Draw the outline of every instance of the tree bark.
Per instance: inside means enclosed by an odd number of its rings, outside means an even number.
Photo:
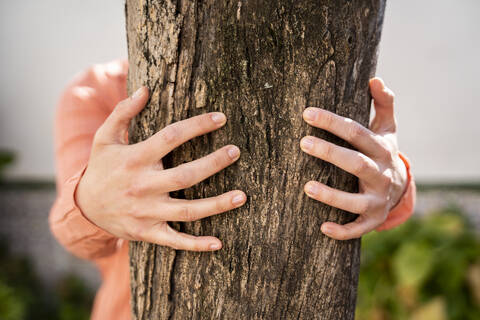
[[[308,126],[302,119],[302,111],[309,106],[321,107],[356,120],[364,125],[368,124],[371,97],[368,92],[368,80],[374,74],[386,0],[272,0],[268,1],[252,0],[126,0],[126,12],[129,61],[128,93],[142,85],[150,87],[151,97],[146,109],[132,121],[129,136],[133,143],[146,139],[168,124],[199,114],[212,111],[224,111],[228,120],[224,128],[193,140],[180,147],[163,159],[165,167],[170,167],[201,157],[227,144],[236,144],[242,153],[238,162],[198,185],[172,196],[190,199],[212,196],[234,189],[245,190],[249,200],[242,208],[193,223],[171,223],[178,230],[196,235],[215,235],[224,242],[221,251],[204,253],[180,251],[141,242],[132,242],[130,248],[132,302],[133,317],[139,319],[354,319],[361,240],[334,241],[321,233],[320,226],[325,220],[343,223],[353,220],[355,216],[312,200],[303,193],[303,185],[312,179],[349,192],[358,191],[357,179],[340,169],[304,153],[299,149],[299,140],[306,135],[315,135],[341,145],[347,144],[329,133]]]

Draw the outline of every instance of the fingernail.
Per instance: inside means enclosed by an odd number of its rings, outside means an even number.
[[[224,114],[219,112],[216,112],[211,114],[211,118],[215,123],[220,124],[224,122],[225,122],[226,118]]]
[[[385,84],[383,80],[383,79],[377,77],[376,79],[380,82],[382,88],[385,88]]]
[[[310,120],[310,121],[315,119],[318,111],[313,108],[309,108],[304,111],[304,117],[306,120]]]
[[[209,248],[212,250],[216,250],[220,249],[221,245],[217,243],[214,243],[210,244]]]
[[[132,99],[137,99],[141,97],[142,95],[143,97],[143,91],[144,93],[143,87],[140,87],[140,88],[136,90],[132,96]]]
[[[329,225],[322,225],[321,227],[321,231],[325,234],[330,235],[332,232],[333,231]]]
[[[308,150],[312,149],[314,143],[313,139],[309,137],[306,137],[301,140],[301,147],[306,150]]]
[[[312,183],[308,183],[305,188],[306,192],[311,195],[314,195],[318,193],[318,186],[316,184]]]
[[[236,147],[233,146],[229,148],[227,152],[230,158],[232,159],[236,159],[238,156],[240,152],[240,150]]]
[[[237,206],[238,205],[239,205],[244,202],[245,199],[243,194],[239,194],[235,196],[232,199],[232,203]]]

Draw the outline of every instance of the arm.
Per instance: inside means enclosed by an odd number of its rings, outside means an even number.
[[[304,137],[301,141],[300,145],[303,151],[314,156],[331,163],[359,178],[359,193],[350,193],[335,189],[316,181],[310,181],[305,186],[305,192],[311,197],[324,203],[358,215],[354,221],[343,225],[331,222],[322,223],[321,231],[328,236],[338,240],[345,240],[359,237],[373,230],[384,230],[392,228],[405,221],[410,217],[413,211],[415,202],[415,184],[408,159],[399,152],[396,131],[397,126],[394,114],[394,95],[379,78],[370,80],[370,88],[376,113],[368,129],[356,122],[319,108],[306,108],[303,117],[308,124],[328,131],[338,136],[351,144],[356,150],[342,147],[315,137]]]
[[[57,240],[68,250],[75,255],[85,259],[92,259],[108,255],[115,251],[117,238],[97,226],[86,218],[79,208],[75,200],[75,193],[79,182],[87,166],[93,139],[95,133],[108,116],[116,102],[121,98],[121,90],[125,81],[126,71],[125,65],[118,62],[114,62],[109,65],[97,65],[80,74],[66,87],[57,105],[55,120],[55,155],[57,174],[56,179],[57,197],[49,215],[50,228]],[[108,72],[111,65],[116,66],[119,71],[115,73]]]
[[[127,130],[131,119],[143,109],[149,98],[148,88],[140,87],[132,96],[114,104],[111,97],[117,97],[111,83],[126,83],[125,79],[116,81],[108,80],[107,73],[95,70],[91,87],[76,82],[67,89],[60,102],[56,120],[56,147],[58,196],[50,214],[50,226],[57,239],[71,252],[82,258],[95,259],[112,254],[116,249],[118,239],[144,241],[172,247],[180,250],[211,251],[221,249],[221,240],[211,236],[195,236],[179,232],[169,225],[167,221],[192,221],[237,208],[245,203],[246,195],[238,189],[213,197],[191,200],[170,198],[169,192],[187,188],[205,179],[235,162],[241,156],[237,146],[227,145],[199,159],[168,169],[163,169],[162,158],[177,147],[191,139],[223,127],[227,120],[223,113],[215,112],[200,115],[171,124],[144,141],[134,144],[128,144]]]
[[[399,153],[399,156],[404,163],[407,173],[407,184],[406,189],[397,205],[392,208],[389,213],[386,220],[378,227],[375,230],[379,231],[386,230],[393,228],[401,224],[407,220],[412,214],[414,210],[416,199],[416,186],[413,175],[410,168],[410,162],[408,158],[401,153]]]

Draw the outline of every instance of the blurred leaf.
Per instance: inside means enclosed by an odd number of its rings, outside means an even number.
[[[0,150],[0,174],[1,174],[5,167],[10,164],[14,162],[15,158],[15,156],[13,152],[5,150]]]
[[[89,319],[90,313],[88,309],[82,308],[77,305],[73,303],[64,303],[61,307],[59,313],[59,320],[84,320]]]
[[[15,291],[15,290],[9,287],[4,283],[0,281],[0,319],[5,320],[21,320],[25,318],[25,314],[26,306],[19,295]]]
[[[452,211],[445,211],[440,214],[430,214],[425,220],[425,225],[429,230],[430,232],[445,236],[455,236],[461,234],[465,229],[465,218],[458,214]]]
[[[418,288],[416,285],[408,284],[404,284],[398,286],[395,291],[397,293],[399,301],[402,303],[410,310],[416,307],[418,304],[419,297],[420,293]]]
[[[426,304],[418,308],[412,315],[411,320],[447,320],[447,317],[444,299],[441,297],[437,297],[432,300]]]
[[[82,280],[75,276],[69,274],[60,280],[57,287],[53,289],[45,287],[40,280],[30,260],[24,257],[19,257],[10,253],[7,246],[7,242],[0,239],[0,320],[34,320],[38,319],[59,320],[88,320],[93,300],[93,293],[86,288]]]
[[[398,320],[427,317],[431,314],[436,319],[467,320],[480,320],[479,293],[480,245],[478,231],[474,231],[471,224],[458,208],[451,207],[432,213],[421,219],[414,216],[400,226],[388,231],[370,233],[362,238],[362,251],[360,277],[359,281],[356,320],[382,319]]]
[[[475,264],[470,266],[470,267],[467,274],[468,284],[476,303],[480,306],[480,261]]]
[[[431,269],[433,260],[433,256],[431,248],[426,243],[406,243],[393,255],[393,267],[396,278],[400,287],[419,287],[428,275]]]

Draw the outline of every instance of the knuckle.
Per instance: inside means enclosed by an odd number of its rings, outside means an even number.
[[[185,221],[193,221],[197,220],[197,216],[195,214],[192,209],[187,206],[181,206],[179,209],[179,213],[178,213],[180,220]]]
[[[206,251],[203,246],[202,246],[200,241],[196,240],[193,241],[193,242],[188,249],[188,250],[193,251]]]
[[[361,237],[362,233],[361,234],[361,230],[359,227],[356,223],[350,223],[352,224],[347,224],[343,226],[345,227],[341,229],[342,233],[341,231],[342,240],[347,240]]]
[[[360,234],[351,228],[349,227],[347,227],[346,230],[345,230],[340,234],[341,240],[348,240],[356,238],[358,238],[362,235]]]
[[[356,164],[353,171],[354,174],[357,175],[367,172],[371,167],[370,162],[363,157],[360,156],[356,162]]]
[[[323,121],[325,127],[328,128],[332,128],[334,124],[335,118],[333,114],[329,112],[324,112],[326,113],[322,114],[321,118]]]
[[[215,199],[215,212],[223,212],[229,210],[232,206],[230,200],[229,202],[229,198],[221,197],[219,197]]]
[[[390,188],[393,184],[393,178],[391,172],[391,170],[386,170],[380,174],[380,180],[381,186],[387,190],[391,189]]]
[[[382,156],[382,159],[388,163],[391,163],[393,160],[393,156],[391,152],[388,147],[383,145],[383,146],[380,147],[380,152]]]
[[[179,129],[174,125],[170,125],[161,130],[161,135],[160,133],[161,138],[165,144],[170,145],[174,144],[177,140],[179,136]]]
[[[338,235],[338,239],[344,241],[344,240],[348,240],[351,239],[351,235],[350,237],[349,235],[345,233],[341,233]]]
[[[228,156],[225,149],[225,152],[213,154],[211,160],[211,165],[215,168],[220,168],[224,166],[227,161],[226,160]]]
[[[335,193],[331,190],[326,189],[321,192],[323,202],[324,202],[331,205],[335,205],[337,201],[337,198]]]
[[[104,133],[105,128],[105,124],[102,124],[96,131],[93,138],[92,145],[93,147],[101,145],[105,143],[106,142],[104,136],[105,138],[105,131]]]
[[[392,163],[394,160],[394,156],[390,151],[389,149],[384,149],[386,150],[382,150],[382,155],[383,155],[382,159],[387,163]]]
[[[140,241],[144,241],[145,239],[146,230],[145,226],[142,225],[137,223],[130,226],[128,230],[128,235],[133,239]]]
[[[131,154],[127,157],[125,159],[123,163],[126,170],[132,170],[137,169],[141,167],[143,163],[143,159],[142,155],[138,152],[134,152],[136,153],[129,153]]]
[[[124,121],[129,119],[129,113],[130,107],[127,101],[125,100],[124,100],[120,102],[116,105],[110,116],[112,121],[116,123],[124,122]]]
[[[389,161],[393,160],[392,150],[391,146],[382,139],[377,139],[378,146],[377,150],[378,148],[379,153],[384,160]]]
[[[182,165],[178,166],[171,178],[174,185],[175,186],[180,189],[183,189],[191,187],[193,185],[191,171],[187,169],[185,165]]]
[[[149,189],[145,182],[133,181],[128,185],[128,186],[125,191],[125,195],[128,197],[135,198],[139,198],[144,195],[148,190]]]
[[[372,206],[372,202],[370,199],[366,199],[364,200],[358,201],[356,209],[358,214],[366,214],[371,211]]]
[[[212,119],[210,114],[208,113],[206,114],[204,114],[196,118],[195,119],[194,125],[198,128],[198,130],[202,131],[202,132],[209,129],[214,123],[211,119]]]
[[[128,100],[126,99],[117,103],[117,104],[113,110],[112,115],[116,117],[119,116],[120,116],[127,110],[129,106],[128,104]]]
[[[335,145],[327,142],[321,144],[323,144],[322,150],[323,156],[327,159],[332,159],[334,155],[335,149]]]
[[[168,240],[166,244],[165,242],[165,246],[167,246],[173,249],[177,250],[181,250],[182,248],[182,246],[177,242],[173,240]]]
[[[348,230],[342,230],[344,229],[340,230],[334,235],[335,237],[335,239],[340,240],[346,240],[350,239],[348,232]]]
[[[362,126],[354,122],[352,122],[348,127],[347,132],[347,136],[350,142],[351,141],[355,141],[362,137],[364,134],[364,130]]]
[[[145,211],[138,205],[132,205],[132,206],[129,211],[129,216],[135,220],[140,221],[144,219],[145,217]]]

